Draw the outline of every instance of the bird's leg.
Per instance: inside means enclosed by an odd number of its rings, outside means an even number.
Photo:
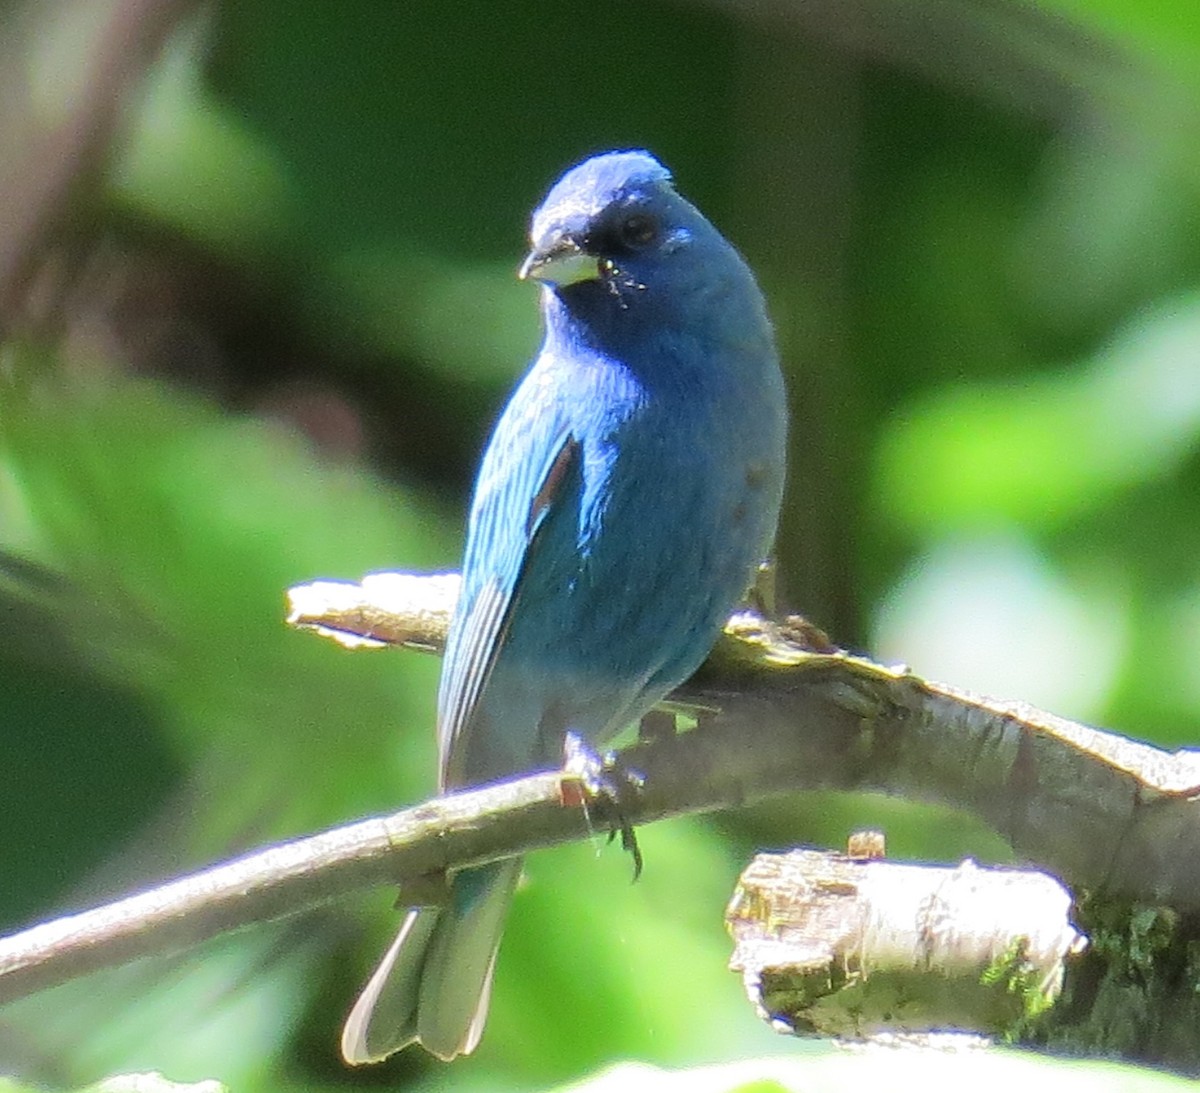
[[[578,802],[583,808],[590,827],[591,823],[589,804],[598,805],[602,818],[610,824],[609,842],[620,832],[622,849],[632,854],[634,865],[634,882],[642,874],[643,860],[632,823],[625,816],[623,803],[644,786],[644,777],[638,772],[624,765],[616,752],[599,753],[578,733],[568,731],[564,738],[564,770],[575,777],[584,792]]]

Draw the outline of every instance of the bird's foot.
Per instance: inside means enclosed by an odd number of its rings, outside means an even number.
[[[620,833],[622,848],[633,856],[635,882],[642,873],[643,861],[633,825],[625,815],[625,804],[642,789],[645,779],[641,773],[625,765],[616,752],[600,753],[577,733],[568,732],[564,739],[564,769],[583,791],[577,799],[569,799],[564,792],[564,801],[582,806],[588,823],[592,825],[593,809],[600,824],[609,826],[609,843]]]

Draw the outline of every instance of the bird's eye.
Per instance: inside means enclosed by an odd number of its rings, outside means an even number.
[[[626,246],[635,249],[641,249],[654,242],[658,235],[658,224],[652,216],[641,213],[632,213],[621,222],[618,229],[621,242]]]

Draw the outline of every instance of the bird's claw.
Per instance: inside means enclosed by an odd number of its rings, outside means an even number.
[[[632,854],[634,866],[633,881],[640,877],[644,863],[633,825],[625,815],[624,803],[644,787],[645,779],[641,773],[624,765],[616,752],[599,753],[577,733],[568,732],[564,740],[565,770],[576,778],[584,793],[581,803],[590,825],[592,820],[591,808],[597,807],[597,819],[610,825],[609,840],[610,844],[620,833],[622,849]]]

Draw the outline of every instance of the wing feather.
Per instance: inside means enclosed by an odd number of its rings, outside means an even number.
[[[507,451],[508,433],[516,433],[525,422],[507,417],[501,422],[482,467],[469,528],[461,599],[448,642],[439,695],[439,768],[443,790],[455,782],[456,753],[469,734],[467,729],[502,647],[514,607],[519,598],[522,578],[536,552],[538,535],[579,458],[579,444],[568,430],[543,431],[550,443],[542,449],[547,455],[541,460],[516,461],[516,451],[509,451],[515,462],[511,474],[504,474],[496,454]],[[527,450],[539,440],[536,432],[517,435]],[[521,473],[521,467],[533,466],[537,474]]]

